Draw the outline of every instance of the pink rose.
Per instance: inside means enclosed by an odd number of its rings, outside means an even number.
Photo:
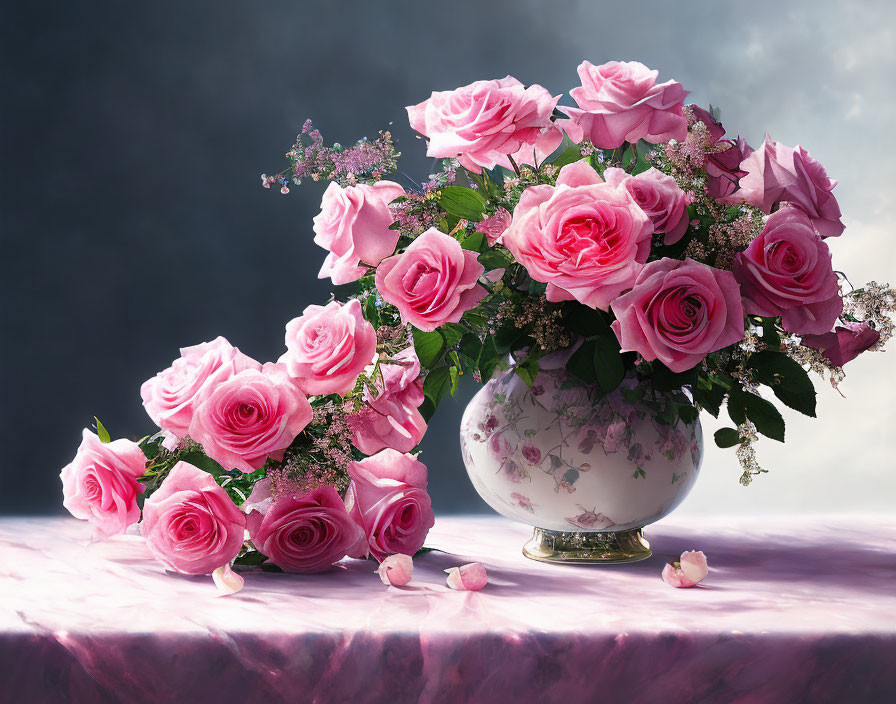
[[[353,444],[366,455],[371,455],[383,449],[390,447],[401,452],[409,452],[421,441],[426,431],[427,425],[418,409],[424,399],[422,382],[420,378],[420,362],[413,348],[408,348],[393,356],[395,360],[407,364],[380,364],[381,377],[375,381],[376,395],[366,388],[364,394],[365,404],[359,412],[349,416],[349,423],[353,431]]]
[[[511,223],[512,217],[511,213],[503,207],[499,207],[494,214],[476,224],[477,231],[485,235],[487,241],[489,246],[493,246],[500,241],[501,237]]]
[[[631,286],[649,255],[653,228],[651,222],[626,189],[601,182],[596,172],[582,161],[562,168],[555,188],[547,185],[531,186],[524,191],[514,214],[511,226],[504,234],[503,243],[534,280],[547,284],[546,296],[549,301],[577,300],[590,307],[607,310],[611,301]]]
[[[457,158],[463,167],[478,174],[482,168],[490,169],[498,165],[511,169],[508,155],[514,156],[517,163],[533,164],[536,158],[540,161],[556,149],[562,140],[562,134],[551,122],[552,113],[559,99],[537,84],[526,88],[515,78],[508,76],[503,79],[479,81],[452,91],[433,92],[429,99],[417,105],[407,107],[411,127],[429,140],[427,156],[438,158]]]
[[[144,383],[141,388],[143,404],[149,416],[159,427],[178,438],[183,438],[187,436],[198,396],[200,391],[228,379],[237,373],[246,369],[260,369],[260,363],[242,353],[221,336],[212,341],[181,349],[181,357],[174,361],[172,365]]]
[[[753,153],[753,149],[739,136],[735,141],[723,139],[725,132],[722,124],[715,120],[709,112],[693,104],[691,108],[696,119],[706,126],[711,143],[715,150],[704,154],[704,168],[706,172],[706,184],[709,195],[716,200],[727,201],[738,188],[740,179],[748,173],[740,168],[741,163]]]
[[[630,176],[621,168],[611,167],[604,171],[604,181],[613,186],[622,185],[631,195],[636,203],[645,213],[653,224],[655,232],[665,233],[664,243],[668,245],[678,242],[686,232],[689,222],[687,207],[691,200],[687,194],[680,189],[674,178],[666,175],[653,167],[635,176]]]
[[[359,375],[373,359],[376,351],[376,332],[372,325],[363,318],[360,301],[353,299],[344,305],[334,301],[323,307],[315,305],[308,306],[301,317],[291,320],[286,327],[286,340],[287,352],[279,359],[286,364],[290,375],[301,389],[310,395],[345,394],[353,389]]]
[[[614,149],[626,142],[634,144],[643,139],[651,143],[659,143],[674,139],[683,141],[687,134],[687,121],[683,113],[683,102],[687,92],[675,80],[657,85],[658,72],[650,70],[639,62],[609,62],[597,67],[585,60],[577,69],[582,85],[571,90],[569,95],[577,102],[578,108],[560,107],[571,119],[558,121],[558,125],[565,129],[573,141],[579,143],[586,137],[598,148]]]
[[[415,239],[403,253],[383,260],[376,272],[376,287],[385,300],[398,308],[403,322],[412,324],[421,330],[431,331],[448,322],[459,322],[463,313],[477,305],[487,292],[477,281],[485,269],[477,260],[478,253],[462,249],[458,241],[432,227]]]
[[[151,552],[169,569],[186,574],[210,574],[217,568],[229,563],[236,557],[243,544],[246,519],[227,494],[214,480],[211,475],[183,461],[176,464],[157,491],[145,501],[142,525],[142,533]]]
[[[464,591],[478,591],[488,584],[488,578],[485,566],[477,562],[445,570],[448,574],[447,581],[447,585],[452,589]]]
[[[689,259],[682,261],[665,258],[645,265],[632,290],[614,301],[612,307],[617,319],[611,324],[623,351],[637,351],[647,361],[658,359],[674,372],[682,372],[699,364],[710,353],[742,340],[744,335],[744,314],[739,288],[732,274]]]
[[[253,545],[276,565],[289,572],[304,573],[323,571],[347,555],[353,557],[366,557],[367,549],[364,532],[351,518],[344,503],[333,486],[325,485],[302,495],[273,497],[269,479],[262,479],[256,483],[243,508],[247,513],[247,525]]]
[[[707,576],[708,572],[707,559],[702,551],[687,551],[681,554],[679,562],[666,564],[662,572],[662,578],[666,583],[678,588],[693,587]]]
[[[733,272],[742,289],[746,313],[764,316],[782,316],[782,323],[785,329],[796,334],[822,334],[830,331],[842,309],[837,277],[832,268],[831,255],[826,244],[813,228],[809,217],[799,208],[785,207],[771,215],[761,233],[753,240],[745,251],[736,255]]]
[[[388,555],[397,553],[413,555],[422,547],[429,529],[435,524],[430,498],[427,492],[427,467],[412,456],[389,448],[360,461],[348,463],[348,472],[352,481],[345,499],[354,520],[364,529],[371,554],[380,561]]]
[[[63,485],[64,507],[76,518],[87,520],[93,525],[99,535],[107,536],[123,532],[140,519],[140,511],[137,505],[137,496],[145,490],[137,480],[145,473],[146,458],[138,445],[124,438],[103,444],[91,430],[83,429],[81,443],[72,462],[63,468],[60,475]]]
[[[738,200],[751,204],[769,214],[775,205],[782,202],[788,202],[802,209],[810,219],[815,228],[822,237],[839,236],[844,230],[839,206],[831,191],[838,183],[829,178],[823,166],[817,161],[801,146],[790,148],[775,142],[767,136],[763,145],[744,160],[739,167],[748,174],[740,179],[740,190],[734,195]]]
[[[395,554],[386,557],[381,563],[377,571],[383,583],[387,585],[404,586],[410,582],[412,576],[413,566],[412,556],[400,554]]]
[[[329,251],[319,274],[319,278],[330,277],[335,285],[344,284],[360,279],[366,270],[361,264],[376,266],[386,257],[392,254],[400,236],[399,230],[389,230],[393,218],[388,206],[390,202],[406,192],[399,184],[389,181],[380,181],[372,185],[362,184],[344,188],[332,181],[322,197],[321,212],[314,219],[315,243]]]
[[[261,371],[253,369],[243,371],[226,381],[203,392],[190,429],[190,437],[203,446],[206,454],[227,469],[235,468],[248,472],[261,468],[269,457],[281,461],[285,450],[312,419],[312,410],[306,397],[291,381],[284,365],[269,363]]]
[[[835,366],[841,367],[877,343],[880,338],[880,333],[866,323],[847,322],[841,326],[837,326],[834,331],[816,335],[803,335],[801,341],[803,345],[820,350],[825,357]]]

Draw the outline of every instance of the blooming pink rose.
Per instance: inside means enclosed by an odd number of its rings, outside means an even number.
[[[365,557],[367,549],[364,532],[351,518],[344,503],[333,486],[325,485],[302,495],[273,497],[269,479],[262,479],[256,483],[243,508],[247,513],[247,525],[252,542],[258,550],[285,571],[299,573],[317,572],[325,570],[345,556]]]
[[[492,246],[499,242],[503,234],[510,225],[512,218],[511,213],[503,207],[499,207],[494,214],[476,224],[477,231],[484,234],[489,245]]]
[[[413,566],[413,561],[411,556],[402,554],[395,554],[386,557],[381,563],[378,569],[378,574],[385,585],[405,586],[411,581]]]
[[[212,341],[181,349],[181,357],[174,361],[172,365],[141,385],[141,395],[146,412],[158,426],[178,439],[187,436],[199,393],[203,389],[221,382],[246,369],[260,369],[260,363],[242,353],[221,336]]]
[[[740,179],[740,188],[734,197],[741,201],[754,205],[769,214],[775,205],[782,202],[788,202],[802,209],[811,220],[815,228],[822,237],[839,236],[844,230],[839,205],[831,192],[838,182],[829,178],[823,166],[817,161],[801,146],[790,148],[775,142],[767,135],[763,145],[744,160],[739,167],[748,174]]]
[[[250,369],[239,373],[230,379],[202,393],[190,429],[190,437],[202,445],[207,455],[227,469],[235,468],[248,472],[261,468],[269,457],[282,461],[284,451],[312,419],[312,410],[306,397],[291,381],[284,365],[269,363],[260,370]]]
[[[403,253],[384,259],[377,269],[375,279],[376,287],[385,300],[398,308],[403,322],[412,324],[421,330],[431,331],[448,322],[459,322],[463,313],[476,306],[486,294],[486,290],[477,283],[485,268],[477,261],[478,253],[462,249],[457,240],[431,227],[414,240]]]
[[[615,186],[622,185],[631,195],[636,203],[645,213],[653,224],[655,232],[665,233],[664,243],[668,245],[678,242],[686,232],[689,222],[687,207],[691,200],[687,194],[680,189],[674,178],[666,175],[653,167],[635,176],[631,176],[620,168],[612,167],[605,170],[603,179],[609,184]]]
[[[801,341],[803,345],[817,349],[834,365],[841,367],[877,343],[880,338],[880,333],[866,323],[846,322],[842,326],[838,325],[833,332],[816,335],[803,335]]]
[[[411,127],[429,139],[427,156],[439,158],[457,158],[463,167],[478,174],[482,168],[491,169],[497,165],[512,168],[507,155],[514,156],[517,162],[532,164],[536,158],[540,161],[556,149],[562,140],[562,133],[551,123],[551,115],[559,99],[537,84],[526,88],[515,78],[508,76],[503,79],[479,81],[452,91],[433,92],[430,98],[417,105],[407,107]]]
[[[706,172],[706,184],[709,195],[716,200],[727,201],[738,188],[740,179],[748,173],[739,167],[745,159],[753,153],[753,149],[739,136],[735,141],[724,139],[725,131],[721,123],[715,120],[709,112],[693,104],[691,108],[696,119],[706,126],[714,150],[704,154],[704,168]]]
[[[353,445],[366,455],[371,455],[383,449],[390,447],[401,452],[409,452],[421,441],[426,431],[427,424],[418,410],[424,399],[422,382],[420,378],[420,362],[412,346],[393,356],[395,360],[407,364],[380,364],[381,377],[375,381],[375,395],[369,388],[364,391],[365,404],[360,411],[349,416],[349,423],[353,431]]]
[[[587,137],[596,147],[608,149],[616,148],[627,142],[634,144],[643,139],[651,143],[665,142],[671,139],[684,140],[687,134],[687,121],[683,113],[683,102],[687,92],[675,81],[657,84],[658,71],[652,71],[639,62],[608,62],[598,67],[585,60],[577,69],[582,85],[571,90],[570,95],[579,107],[560,107],[571,119],[558,121],[558,125],[565,129],[575,143]]]
[[[360,279],[366,270],[361,264],[376,266],[387,256],[392,254],[400,236],[400,231],[388,229],[394,220],[387,204],[405,193],[404,189],[398,184],[390,181],[380,181],[372,185],[361,184],[344,188],[332,181],[322,197],[321,212],[314,219],[315,243],[329,251],[319,274],[319,278],[330,277],[335,285],[344,284]]]
[[[413,555],[422,547],[429,529],[435,524],[430,498],[427,492],[427,467],[414,457],[389,448],[373,456],[349,464],[347,472],[352,480],[345,500],[353,518],[364,529],[371,554],[380,561],[388,555],[397,553]]]
[[[151,552],[169,569],[186,574],[210,574],[217,568],[229,563],[238,555],[244,541],[245,518],[227,494],[214,480],[211,475],[182,460],[176,464],[157,491],[146,500],[141,525],[143,535]]]
[[[476,562],[445,570],[448,574],[447,581],[448,586],[452,589],[464,591],[478,591],[488,584],[488,577],[485,567],[480,563]]]
[[[666,258],[647,264],[638,277],[632,290],[614,301],[612,307],[617,319],[611,324],[623,351],[637,351],[647,361],[658,359],[674,372],[682,372],[697,365],[711,352],[740,341],[744,335],[744,314],[739,288],[732,274],[689,259],[682,261]]]
[[[662,578],[666,583],[678,588],[693,587],[707,576],[708,572],[707,559],[702,551],[685,551],[680,558],[680,562],[666,564],[662,572]]]
[[[504,234],[503,243],[534,280],[547,284],[546,296],[549,301],[577,300],[590,307],[607,310],[611,301],[632,284],[649,255],[653,225],[625,188],[599,182],[601,178],[587,164],[577,162],[561,169],[557,186],[531,186],[524,191],[514,214],[511,226]]]
[[[363,318],[360,301],[353,299],[344,305],[334,301],[323,307],[315,305],[308,306],[301,317],[291,320],[286,327],[286,341],[287,351],[279,360],[285,363],[290,374],[301,389],[310,395],[345,394],[354,388],[358,376],[373,359],[376,351],[376,332],[372,325]]]
[[[753,240],[745,251],[736,255],[733,272],[742,289],[746,313],[764,316],[782,316],[782,323],[785,329],[796,334],[822,334],[830,331],[842,309],[837,277],[832,268],[831,255],[826,244],[813,228],[809,217],[799,208],[785,207],[771,215],[761,233]]]
[[[140,514],[136,499],[145,489],[137,480],[145,472],[146,458],[137,444],[124,439],[104,443],[90,430],[84,428],[81,443],[72,462],[63,468],[60,475],[63,486],[64,505],[75,518],[87,520],[93,525],[99,535],[106,536],[124,532],[128,527],[139,520]]]

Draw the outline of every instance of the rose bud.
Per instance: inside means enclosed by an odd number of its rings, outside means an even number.
[[[383,583],[387,585],[402,586],[407,585],[410,581],[412,576],[413,564],[412,557],[402,554],[394,554],[385,558],[381,563],[377,571],[378,574]]]
[[[485,568],[481,563],[477,562],[445,570],[448,575],[447,579],[447,583],[449,587],[456,590],[469,591],[477,591],[483,588],[488,582],[488,576]]]
[[[681,554],[680,561],[666,564],[662,573],[662,578],[666,583],[678,588],[692,587],[704,579],[708,573],[708,569],[706,557],[702,551],[687,551]]]

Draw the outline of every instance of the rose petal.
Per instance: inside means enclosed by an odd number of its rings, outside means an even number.
[[[680,569],[675,568],[673,564],[667,562],[662,570],[662,580],[673,587],[679,588],[692,585],[683,583],[683,574]]]
[[[413,563],[412,557],[404,554],[394,554],[385,558],[381,563],[378,569],[378,573],[383,583],[387,585],[403,586],[409,583],[412,577]]]
[[[244,587],[244,578],[238,574],[232,571],[230,564],[225,565],[217,568],[212,572],[212,577],[218,590],[219,596],[225,596],[237,593]]]
[[[694,583],[698,583],[706,577],[708,573],[707,559],[702,551],[687,551],[681,554],[680,560],[681,570],[687,579]]]
[[[488,577],[485,567],[480,563],[476,562],[445,570],[448,574],[447,583],[449,587],[456,590],[477,591],[483,588],[488,582]]]

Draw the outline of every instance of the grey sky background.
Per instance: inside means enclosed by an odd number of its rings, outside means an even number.
[[[871,279],[896,283],[893,160],[888,152],[896,121],[893,79],[896,72],[896,3],[887,1],[727,2],[472,1],[432,2],[159,1],[151,3],[91,2],[3,3],[0,7],[0,156],[0,231],[4,255],[0,260],[0,381],[7,401],[0,408],[0,512],[58,512],[61,500],[57,471],[73,456],[81,430],[97,413],[117,436],[139,436],[151,429],[137,396],[140,382],[168,364],[179,347],[222,335],[258,359],[276,359],[282,351],[284,323],[328,294],[328,283],[315,279],[323,254],[312,242],[311,223],[324,187],[310,183],[285,197],[259,188],[258,174],[275,171],[304,117],[312,117],[327,139],[349,142],[394,122],[406,172],[419,180],[427,171],[423,148],[408,129],[403,107],[440,90],[510,73],[526,83],[540,83],[556,94],[576,86],[579,61],[638,60],[683,83],[693,103],[719,105],[726,128],[757,146],[766,131],[783,144],[802,143],[840,183],[836,191],[848,229],[832,246],[836,265],[857,285]],[[817,421],[786,411],[788,443],[761,440],[756,448],[769,473],[742,489],[735,454],[712,447],[713,419],[705,423],[708,447],[702,478],[679,512],[890,511],[896,497],[894,382],[896,351],[865,356],[847,366],[846,399],[821,384]],[[437,513],[486,510],[465,478],[456,437],[463,404],[475,388],[467,384],[457,400],[444,403],[423,445]]]

